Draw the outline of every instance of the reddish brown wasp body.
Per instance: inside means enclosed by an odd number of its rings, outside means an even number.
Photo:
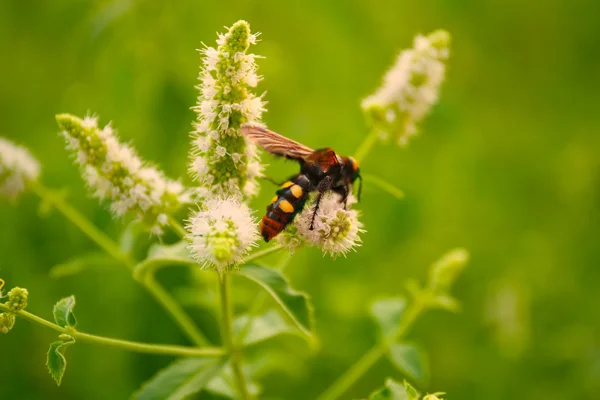
[[[269,206],[261,224],[261,234],[267,243],[283,230],[305,206],[311,192],[317,191],[316,206],[311,220],[314,220],[323,194],[328,191],[333,191],[341,195],[341,201],[345,205],[353,183],[360,175],[357,161],[352,158],[338,155],[330,148],[314,150],[258,125],[244,124],[241,129],[244,135],[252,141],[274,155],[284,157],[299,162],[301,168],[299,173],[291,177],[277,191]]]

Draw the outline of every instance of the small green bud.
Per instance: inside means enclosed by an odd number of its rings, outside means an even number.
[[[0,316],[0,333],[8,333],[14,327],[15,321],[16,318],[14,314],[8,313],[1,313]]]
[[[28,294],[28,290],[23,288],[16,287],[8,292],[8,302],[6,303],[12,312],[17,312],[23,310],[27,305]]]
[[[432,265],[430,270],[428,287],[435,293],[447,293],[455,281],[466,265],[469,258],[469,253],[464,248],[457,248],[447,253]]]

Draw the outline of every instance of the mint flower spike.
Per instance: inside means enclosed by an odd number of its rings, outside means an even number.
[[[0,197],[4,197],[14,201],[33,184],[38,181],[40,174],[40,164],[36,158],[31,154],[29,150],[12,142],[5,138],[0,137]]]
[[[195,110],[197,114],[197,120],[192,138],[190,173],[198,183],[214,196],[222,198],[232,197],[249,198],[257,193],[258,185],[257,180],[262,174],[262,166],[259,160],[256,147],[241,134],[240,127],[242,123],[260,121],[265,105],[261,96],[257,96],[250,90],[255,87],[261,78],[257,73],[256,55],[247,53],[249,46],[256,43],[258,34],[251,34],[249,24],[244,21],[237,21],[225,34],[219,35],[217,48],[207,47],[200,51],[203,56],[203,68],[199,76],[201,83],[198,87],[200,92]]]
[[[55,116],[66,140],[68,149],[75,153],[75,162],[82,167],[82,175],[96,198],[110,201],[110,209],[119,217],[130,214],[147,224],[153,234],[162,236],[164,227],[168,221],[168,215],[176,211],[183,204],[191,202],[191,193],[180,182],[167,179],[161,171],[140,159],[133,148],[120,142],[110,124],[101,129],[98,126],[97,118],[88,116],[83,119],[67,114]]]
[[[445,62],[449,56],[450,33],[443,30],[438,30],[426,36],[421,35],[415,36],[413,48],[402,51],[397,58],[395,63],[386,74],[383,79],[383,84],[375,93],[363,100],[361,105],[372,128],[384,139],[390,136],[395,136],[399,145],[403,146],[407,145],[410,139],[418,133],[417,125],[429,112],[432,107],[438,101],[440,87],[445,78]]]
[[[26,308],[27,304],[28,296],[28,290],[20,287],[15,287],[8,292],[8,301],[6,304],[13,313],[20,311]]]
[[[189,247],[194,258],[205,268],[214,269],[221,273],[235,267],[251,249],[256,244],[258,237],[257,225],[256,220],[252,217],[251,212],[247,205],[234,198],[226,199],[209,199],[203,204],[201,209],[192,216],[187,227],[190,233],[188,238],[191,243]]]
[[[358,219],[358,212],[350,207],[357,201],[352,195],[349,196],[346,209],[338,194],[329,191],[322,197],[314,222],[312,221],[315,205],[307,207],[294,219],[294,223],[278,236],[278,242],[284,247],[292,251],[303,245],[313,245],[321,249],[324,255],[328,254],[333,257],[343,255],[361,245],[361,240],[359,233],[364,232],[363,225]]]

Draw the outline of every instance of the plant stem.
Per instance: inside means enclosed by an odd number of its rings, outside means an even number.
[[[36,184],[32,188],[38,196],[44,201],[50,204],[54,207],[93,241],[114,258],[121,261],[131,269],[134,267],[126,255],[122,253],[118,245],[107,235],[91,222],[77,210],[65,201],[61,196],[46,188],[40,184]]]
[[[134,271],[135,265],[128,255],[122,252],[117,243],[92,223],[76,209],[69,204],[60,196],[40,184],[34,185],[34,190],[42,200],[51,204],[69,220],[110,255],[117,260],[121,261],[129,270]],[[203,345],[209,342],[196,326],[192,320],[180,306],[158,282],[152,278],[138,280],[163,307],[186,334],[191,341],[197,345]],[[173,223],[178,224],[174,219]]]
[[[103,345],[141,353],[175,356],[198,357],[219,357],[225,354],[224,350],[220,348],[212,347],[197,348],[173,345],[151,344],[110,338],[84,333],[71,328],[64,328],[42,318],[23,310],[15,313],[18,316],[36,323],[58,332],[70,335],[78,341]],[[0,310],[10,312],[9,308],[0,302]]]
[[[182,225],[175,219],[171,216],[169,214],[168,219],[169,224],[175,233],[181,238],[185,238],[188,233]]]
[[[317,400],[334,400],[339,398],[387,352],[392,345],[406,335],[416,320],[427,308],[426,293],[422,293],[415,298],[411,305],[406,311],[403,316],[396,331],[391,334],[372,348],[323,393]]]
[[[283,249],[282,245],[276,244],[275,244],[271,246],[262,250],[255,252],[247,256],[242,260],[241,265],[246,264],[257,259],[267,255],[278,251]]]
[[[241,354],[236,346],[235,346],[233,338],[233,308],[231,303],[230,288],[230,274],[226,272],[221,275],[220,284],[220,289],[222,313],[221,312],[223,344],[228,351],[230,356],[232,368],[238,391],[242,400],[248,400],[250,397],[244,375],[243,374],[241,366]]]
[[[354,154],[354,158],[359,162],[363,161],[374,145],[377,142],[378,136],[377,132],[374,130],[367,135],[363,141],[359,146]]]

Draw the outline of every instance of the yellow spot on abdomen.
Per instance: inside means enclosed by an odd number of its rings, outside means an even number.
[[[302,196],[303,192],[303,190],[299,185],[295,184],[289,188],[292,194],[295,198],[299,198]]]
[[[273,197],[270,204],[272,204],[276,202],[278,198],[277,194],[276,196]]]
[[[282,188],[287,188],[293,185],[294,183],[290,181],[288,181],[284,183],[281,187]]]
[[[292,204],[288,201],[284,199],[282,199],[279,203],[278,207],[284,212],[287,213],[292,213],[294,210],[294,208]]]

